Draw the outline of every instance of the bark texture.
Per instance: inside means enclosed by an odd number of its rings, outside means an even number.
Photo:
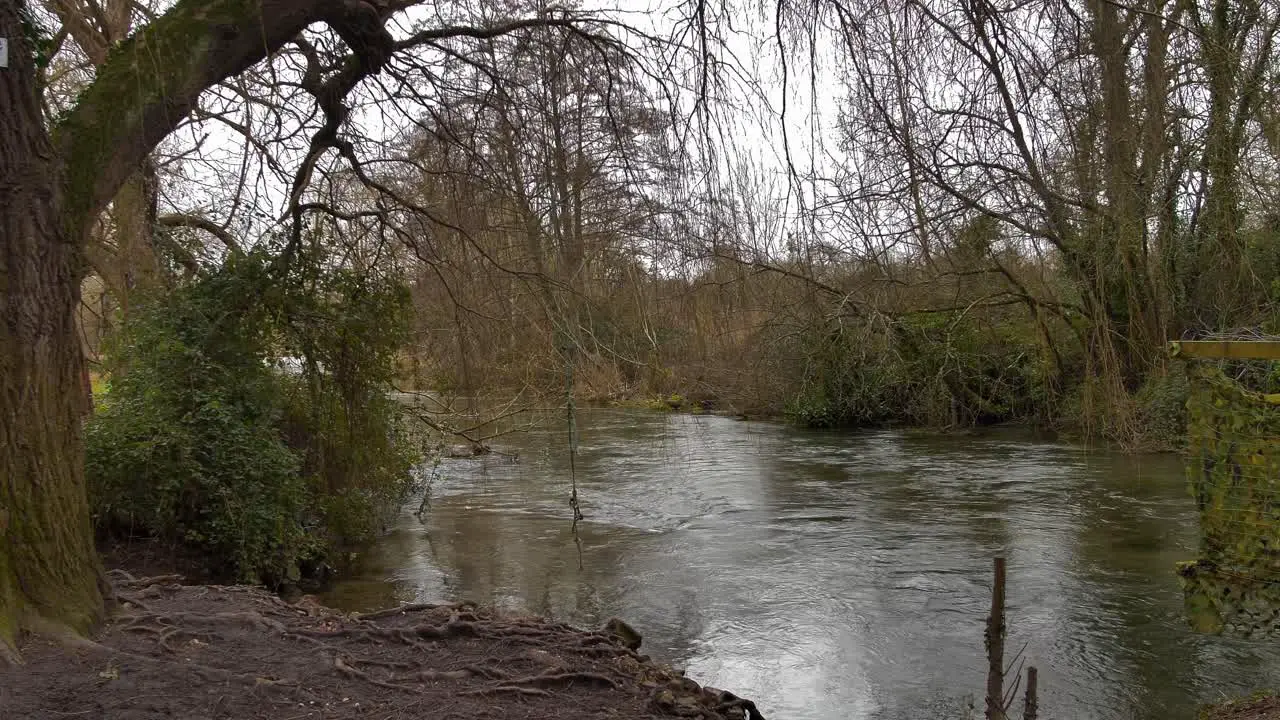
[[[126,318],[139,299],[145,300],[153,295],[162,284],[162,275],[153,243],[157,199],[155,170],[149,161],[144,161],[142,169],[130,176],[121,187],[113,202],[112,214],[114,221],[116,249],[109,266],[96,268],[99,274],[112,277],[107,283],[115,288],[122,312]]]
[[[153,244],[157,198],[156,167],[149,157],[122,185],[112,204],[111,223],[114,248],[109,247],[101,237],[96,247],[86,249],[86,259],[110,289],[124,316],[128,316],[137,296],[147,297],[160,286],[162,276]],[[86,12],[71,0],[49,0],[64,28],[83,50],[95,67],[105,64],[114,45],[127,39],[133,28],[130,0],[103,0],[93,22],[89,22]]]
[[[100,587],[101,569],[94,547],[86,497],[80,424],[86,406],[80,388],[83,360],[75,325],[81,273],[80,247],[63,222],[60,162],[42,122],[35,88],[33,55],[24,34],[18,4],[12,0],[0,0],[0,36],[11,38],[10,68],[0,69],[0,106],[7,114],[0,126],[0,659],[16,660],[15,641],[23,630],[62,626],[84,633],[100,619],[105,609]]]

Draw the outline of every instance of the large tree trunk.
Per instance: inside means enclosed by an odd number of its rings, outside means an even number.
[[[81,274],[78,228],[68,225],[62,212],[62,171],[40,115],[29,48],[25,44],[16,2],[0,2],[0,37],[11,38],[10,67],[0,71],[0,108],[5,108],[5,119],[0,125],[0,409],[0,581],[0,659],[16,660],[16,643],[23,630],[67,628],[83,634],[104,617],[100,562],[95,552],[85,489],[81,424],[87,401],[81,389],[83,360],[75,320]]]
[[[98,272],[113,275],[109,284],[115,288],[123,316],[127,319],[136,302],[154,299],[162,284],[162,276],[153,243],[157,201],[155,169],[149,157],[139,170],[126,180],[113,202],[112,214],[114,221],[116,250],[111,267],[98,267]]]
[[[1093,51],[1098,58],[1101,98],[1102,154],[1105,206],[1101,224],[1103,239],[1097,259],[1100,278],[1105,282],[1102,300],[1109,308],[1109,323],[1125,341],[1117,348],[1122,366],[1119,370],[1126,384],[1132,386],[1139,382],[1149,368],[1151,360],[1164,340],[1158,317],[1158,306],[1148,281],[1144,203],[1140,193],[1146,190],[1139,182],[1138,158],[1140,127],[1136,118],[1128,72],[1131,49],[1126,41],[1131,20],[1107,0],[1096,0],[1089,5],[1093,16]]]
[[[9,67],[0,69],[0,289],[0,661],[17,661],[16,644],[24,631],[86,633],[105,615],[101,566],[94,547],[86,492],[81,421],[88,406],[82,383],[83,358],[75,322],[87,228],[156,145],[193,106],[200,92],[218,80],[238,73],[283,44],[309,23],[328,16],[338,23],[349,15],[349,5],[321,0],[181,0],[141,32],[118,44],[91,84],[50,135],[41,117],[35,79],[36,49],[21,17],[23,0],[0,0],[0,36],[9,39]]]
[[[149,156],[140,165],[139,169],[122,184],[112,203],[110,235],[114,240],[114,250],[99,242],[98,247],[86,248],[86,257],[90,265],[108,287],[119,305],[122,315],[127,318],[136,299],[151,297],[160,286],[161,273],[153,245],[153,235],[156,222],[157,188],[156,166]],[[103,0],[96,23],[64,21],[64,26],[88,56],[93,65],[100,68],[107,62],[110,47],[128,38],[133,29],[131,0]]]

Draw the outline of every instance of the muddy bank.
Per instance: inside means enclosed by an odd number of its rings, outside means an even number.
[[[1209,707],[1204,709],[1200,716],[1202,720],[1280,720],[1280,698],[1272,693],[1261,693],[1252,697],[1234,700]]]
[[[23,647],[25,667],[0,669],[0,718],[31,719],[80,717],[131,720],[170,717],[251,720],[430,717],[435,720],[643,717],[762,720],[752,703],[721,691],[702,687],[626,647],[616,635],[582,630],[536,618],[499,615],[468,605],[416,605],[364,615],[346,615],[305,600],[293,605],[262,589],[241,586],[181,585],[174,576],[139,580],[120,571],[112,571],[121,608],[94,641],[72,649],[35,639]]]

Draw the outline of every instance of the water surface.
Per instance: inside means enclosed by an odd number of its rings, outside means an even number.
[[[983,632],[992,556],[1009,557],[1009,647],[1039,667],[1041,719],[1193,719],[1197,704],[1280,684],[1280,654],[1273,644],[1200,636],[1186,628],[1173,564],[1194,555],[1196,520],[1178,457],[1135,457],[1011,437],[966,437],[894,432],[820,433],[716,417],[599,410],[582,413],[575,474],[586,521],[571,533],[567,441],[562,428],[504,437],[519,456],[446,461],[432,490],[430,511],[421,522],[407,511],[391,534],[323,598],[331,605],[363,611],[402,602],[469,599],[594,626],[615,614],[635,624],[650,655],[684,668],[700,682],[753,698],[770,720],[963,718],[963,707],[984,688]]]

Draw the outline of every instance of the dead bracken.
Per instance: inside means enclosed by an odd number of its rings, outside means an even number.
[[[156,718],[316,719],[429,717],[434,720],[650,717],[763,720],[753,703],[727,692],[704,687],[626,647],[613,633],[587,631],[538,618],[502,615],[468,604],[415,604],[362,615],[346,614],[307,601],[291,604],[263,589],[243,586],[181,585],[177,576],[137,579],[121,571],[111,572],[120,609],[97,638],[67,646],[36,639],[23,647],[25,666],[0,669],[0,718],[88,717],[133,720]]]

